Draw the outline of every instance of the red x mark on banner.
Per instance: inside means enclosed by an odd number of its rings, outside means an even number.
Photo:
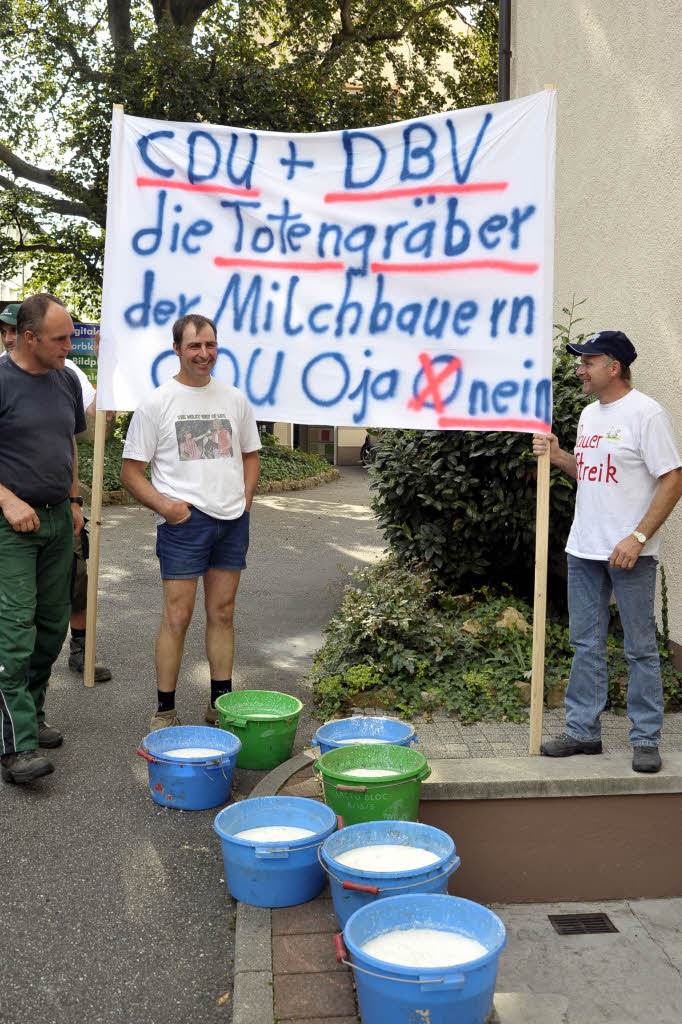
[[[408,409],[420,411],[429,397],[432,399],[435,411],[440,414],[446,410],[439,390],[439,385],[450,376],[461,368],[461,360],[453,356],[448,364],[437,376],[434,372],[433,363],[430,357],[425,353],[420,353],[419,358],[426,382],[425,387],[415,396],[408,401]]]

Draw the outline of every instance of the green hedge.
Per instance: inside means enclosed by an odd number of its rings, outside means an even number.
[[[385,430],[380,435],[376,460],[371,468],[372,506],[392,550],[404,558],[417,558],[451,588],[468,589],[483,581],[496,586],[507,582],[519,596],[532,596],[536,507],[536,461],[532,454],[530,434]],[[565,352],[565,340],[577,341],[585,335],[576,333],[575,303],[567,310],[568,324],[558,325],[553,372],[554,407],[552,428],[564,448],[573,449],[578,417],[586,402],[575,374],[575,357]],[[573,514],[575,482],[556,468],[551,468],[550,507],[549,585],[560,606],[564,601],[565,560],[564,549]]]
[[[320,457],[300,451],[289,449],[279,444],[267,443],[261,450],[261,480],[265,481],[308,478],[329,470],[331,465]],[[105,442],[104,471],[104,479],[103,486],[105,490],[116,490],[121,488],[120,475],[124,438],[115,437]],[[80,480],[91,487],[92,481],[93,443],[88,441],[77,442]]]

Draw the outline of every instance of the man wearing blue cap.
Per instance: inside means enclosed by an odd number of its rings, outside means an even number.
[[[578,480],[574,519],[567,543],[570,640],[575,652],[566,693],[566,725],[564,733],[541,745],[541,754],[553,757],[602,753],[600,717],[606,705],[608,689],[606,647],[611,592],[615,595],[624,632],[624,647],[629,669],[627,707],[631,723],[630,738],[633,748],[633,771],[658,772],[662,764],[658,749],[663,718],[663,696],[654,612],[659,530],[682,494],[682,464],[675,443],[671,418],[657,402],[632,387],[630,365],[638,355],[626,335],[619,331],[601,331],[582,344],[567,344],[567,349],[580,357],[576,372],[586,395],[596,398],[581,413],[574,453],[560,449],[556,435],[533,435],[533,454],[544,454],[549,443],[550,462]]]

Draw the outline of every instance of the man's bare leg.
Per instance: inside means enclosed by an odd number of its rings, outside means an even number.
[[[156,643],[155,656],[158,691],[166,693],[175,692],[184,646],[185,635],[193,614],[198,578],[163,580],[163,593],[164,599],[162,619]]]
[[[206,650],[212,680],[226,680],[231,678],[232,672],[234,648],[234,636],[233,619],[235,598],[241,575],[240,571],[215,569],[209,569],[204,578],[204,590],[206,614]]]

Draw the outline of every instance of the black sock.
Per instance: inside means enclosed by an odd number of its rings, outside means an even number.
[[[86,629],[78,629],[71,626],[71,635],[73,639],[85,638],[86,634]]]
[[[232,686],[232,680],[231,678],[224,680],[217,680],[211,679],[211,695],[210,702],[212,707],[215,707],[215,702],[218,696],[231,692]]]
[[[157,689],[158,703],[157,711],[161,712],[173,710],[175,707],[175,691],[169,692],[163,692]]]

